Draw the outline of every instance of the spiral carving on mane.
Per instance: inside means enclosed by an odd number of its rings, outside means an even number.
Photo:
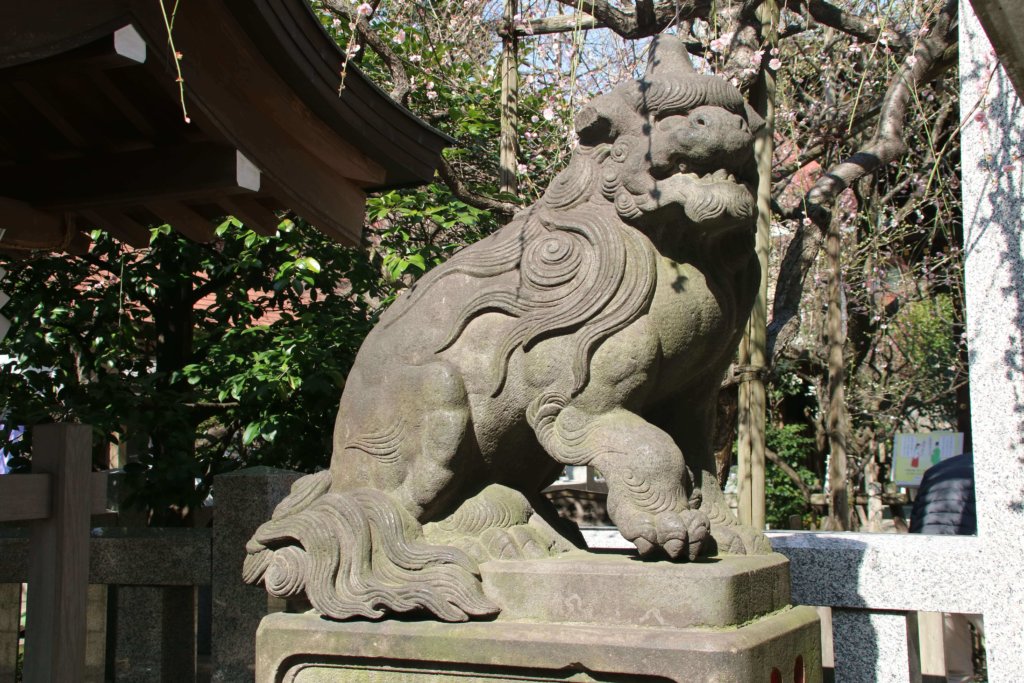
[[[619,182],[618,177],[601,179],[602,168],[621,165],[611,159],[612,145],[600,145],[591,149],[580,148],[537,206],[519,214],[511,224],[422,277],[414,289],[398,300],[381,320],[381,327],[391,326],[445,278],[459,273],[479,280],[478,293],[459,310],[453,326],[436,352],[440,353],[455,344],[472,321],[484,313],[497,312],[517,320],[498,349],[491,395],[498,395],[504,386],[509,360],[517,348],[526,351],[544,338],[573,335],[572,395],[578,394],[588,383],[590,355],[600,343],[638,318],[649,304],[655,285],[655,249],[646,237],[621,221],[617,212],[588,201]],[[514,281],[499,276],[516,270],[520,276]]]
[[[570,211],[541,211],[528,214],[514,230],[512,225],[500,234],[501,242],[521,245],[514,259],[506,267],[520,271],[518,281],[511,285],[507,280],[482,281],[480,292],[463,307],[455,318],[458,322],[438,351],[442,351],[455,343],[472,320],[486,312],[499,312],[517,319],[496,352],[497,368],[492,395],[497,395],[503,387],[510,358],[517,348],[527,351],[544,338],[563,335],[572,337],[572,395],[578,394],[588,383],[590,356],[597,345],[638,318],[650,302],[655,282],[655,252],[647,238],[621,222],[616,214],[588,203]],[[462,272],[470,272],[464,262]]]

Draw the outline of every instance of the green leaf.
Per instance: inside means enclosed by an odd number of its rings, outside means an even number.
[[[261,423],[257,422],[250,422],[243,432],[242,440],[244,445],[250,445],[260,434],[262,427]]]

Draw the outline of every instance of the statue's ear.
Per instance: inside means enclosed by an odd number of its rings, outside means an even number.
[[[575,129],[580,139],[581,144],[591,146],[606,142],[612,142],[618,134],[612,114],[612,103],[604,96],[599,96],[583,108],[577,116],[575,123]]]

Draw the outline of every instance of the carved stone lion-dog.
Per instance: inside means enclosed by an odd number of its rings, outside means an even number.
[[[735,88],[719,78],[695,73],[682,43],[669,35],[654,40],[647,74],[595,99],[577,117],[578,149],[538,202],[491,236],[463,250],[422,278],[387,311],[365,341],[348,378],[336,422],[331,470],[304,477],[249,542],[244,577],[281,597],[304,593],[316,610],[334,619],[427,609],[442,620],[458,621],[499,611],[480,590],[478,563],[493,558],[545,556],[583,544],[577,529],[568,529],[540,492],[568,465],[594,465],[608,481],[608,514],[641,555],[662,554],[679,562],[715,552],[767,552],[765,537],[736,523],[717,484],[711,443],[717,392],[752,305],[760,275],[754,247],[756,169],[752,160],[753,134],[762,124]]]

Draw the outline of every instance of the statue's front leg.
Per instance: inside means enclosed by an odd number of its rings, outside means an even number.
[[[619,408],[595,415],[541,398],[531,408],[529,418],[541,443],[552,457],[564,464],[596,466],[604,476],[609,486],[608,511],[623,536],[635,544],[642,556],[660,548],[672,559],[694,559],[700,551],[708,530],[708,518],[703,512],[691,508],[686,492],[686,470],[682,454],[670,436],[634,413]]]
[[[729,553],[736,554],[759,554],[772,552],[770,545],[764,534],[750,526],[741,524],[731,509],[715,475],[716,465],[712,443],[715,425],[717,381],[713,386],[672,399],[653,413],[653,420],[670,433],[685,455],[701,500],[698,508],[706,514],[710,522],[710,538],[705,547],[705,554]],[[702,400],[692,400],[693,395],[707,397]]]

